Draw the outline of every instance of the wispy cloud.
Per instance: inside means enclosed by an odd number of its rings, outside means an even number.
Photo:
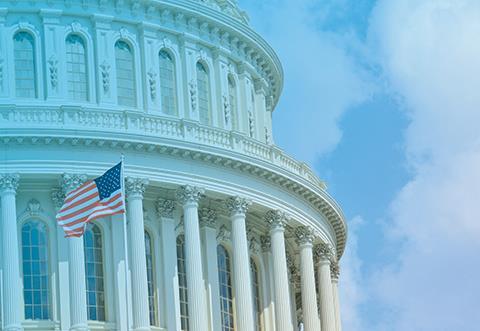
[[[318,1],[308,0],[291,1],[285,0],[261,1],[245,0],[240,3],[249,11],[256,29],[260,31],[274,47],[281,59],[285,69],[285,85],[283,94],[279,105],[274,113],[274,134],[277,144],[300,159],[313,163],[321,155],[334,149],[340,140],[342,135],[338,127],[338,122],[344,112],[367,99],[371,94],[373,86],[366,70],[356,61],[360,60],[350,54],[356,44],[355,37],[346,33],[327,32],[318,28],[325,23],[333,4],[331,3],[318,7]]]

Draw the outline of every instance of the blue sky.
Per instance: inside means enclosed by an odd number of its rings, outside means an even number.
[[[285,69],[285,89],[274,115],[274,135],[277,144],[298,158],[309,162],[328,184],[329,190],[342,205],[349,222],[349,243],[342,261],[341,292],[344,331],[467,331],[480,330],[480,257],[480,80],[480,0],[239,0],[240,6],[249,12],[252,26],[267,39],[278,52]]]

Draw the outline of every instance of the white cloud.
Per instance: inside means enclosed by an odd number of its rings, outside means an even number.
[[[371,294],[384,309],[384,314],[378,318],[379,324],[375,329],[393,331],[397,330],[422,331],[470,331],[478,330],[480,319],[478,312],[480,293],[480,185],[480,45],[480,2],[456,0],[386,0],[380,1],[373,15],[370,35],[376,47],[386,76],[392,87],[404,100],[411,122],[406,133],[406,150],[413,178],[401,191],[393,203],[388,235],[391,243],[400,242],[397,258],[371,278]]]
[[[286,0],[278,0],[261,2],[250,0],[240,2],[252,17],[252,24],[273,46],[281,58],[285,72],[285,84],[280,103],[274,113],[274,132],[281,132],[281,135],[275,135],[277,144],[298,158],[312,163],[322,154],[333,150],[341,138],[341,132],[338,127],[338,121],[345,111],[367,99],[372,91],[372,86],[365,77],[366,73],[347,50],[355,45],[355,39],[350,35],[346,36],[319,31],[317,27],[332,10],[332,2],[319,7],[317,1],[309,0],[290,1]]]

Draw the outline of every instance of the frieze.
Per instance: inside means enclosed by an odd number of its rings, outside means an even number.
[[[156,208],[157,214],[161,217],[169,218],[173,218],[173,214],[175,210],[176,204],[177,203],[173,200],[167,199],[163,199],[159,198],[156,202]]]

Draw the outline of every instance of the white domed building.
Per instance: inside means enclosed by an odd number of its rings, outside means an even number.
[[[295,160],[273,144],[272,115],[282,89],[282,67],[272,48],[249,27],[247,15],[231,0],[67,0],[0,1],[0,308],[2,331],[38,330],[237,331],[341,331],[338,291],[338,263],[346,244],[346,224],[340,208],[328,194],[325,185],[306,164]],[[67,192],[98,176],[118,162],[121,154],[125,155],[127,232],[120,214],[89,223],[83,238],[67,238],[54,218]]]

